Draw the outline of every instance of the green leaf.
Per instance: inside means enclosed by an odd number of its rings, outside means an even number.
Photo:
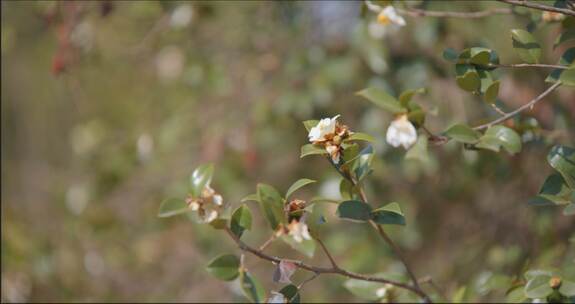
[[[490,52],[492,51],[486,48],[478,47],[473,47],[471,48],[470,49],[470,63],[474,64],[479,65],[487,66],[490,62]]]
[[[404,107],[407,107],[412,98],[415,94],[424,94],[426,93],[426,89],[424,88],[417,88],[419,89],[412,90],[408,90],[401,93],[399,97],[400,104]]]
[[[350,279],[344,282],[344,287],[349,291],[355,296],[363,300],[371,301],[375,301],[379,299],[378,292],[379,289],[383,288],[383,284],[375,282],[370,282],[362,280]]]
[[[498,145],[504,147],[510,154],[514,154],[520,152],[522,147],[521,139],[517,133],[513,130],[507,127],[499,125],[496,125],[491,127],[486,131],[484,136],[481,138],[479,143],[477,147],[483,148],[483,144],[487,142],[491,145],[493,140]]]
[[[558,63],[560,65],[573,67],[573,65],[575,61],[575,47],[573,47],[566,50],[561,57]],[[554,83],[558,81],[565,70],[563,69],[554,69],[548,76],[545,80],[545,82],[550,83]]]
[[[563,210],[563,214],[567,216],[575,215],[575,203],[569,203]]]
[[[374,153],[372,146],[370,145],[365,148],[359,153],[354,162],[353,167],[353,171],[356,177],[356,180],[359,181],[363,180],[371,171],[371,168],[370,168]]]
[[[201,194],[205,186],[210,184],[213,174],[214,168],[213,164],[203,164],[194,170],[190,177],[190,192],[194,198],[200,197]]]
[[[459,142],[472,144],[478,142],[481,135],[480,133],[474,130],[470,127],[466,125],[460,124],[455,124],[447,129],[444,133],[447,136]]]
[[[548,163],[556,170],[560,173],[567,184],[570,188],[575,189],[575,149],[566,146],[560,145],[555,145],[550,151],[547,156]]]
[[[353,198],[354,187],[350,181],[344,178],[341,179],[339,190],[340,190],[340,194],[343,199],[345,199],[349,200]]]
[[[280,223],[284,222],[283,205],[283,200],[281,196],[274,187],[266,184],[257,184],[257,193],[259,198],[258,202],[263,213],[266,218],[270,224],[271,228],[275,231],[278,227]]]
[[[303,121],[304,126],[308,132],[319,123],[319,120],[306,120],[308,121]]]
[[[425,120],[425,112],[420,108],[422,107],[417,106],[415,110],[410,111],[407,116],[408,120],[413,124],[416,129],[420,127],[424,124]]]
[[[575,87],[575,68],[570,68],[566,70],[565,70],[560,74],[559,79],[562,83],[564,85]]]
[[[491,104],[495,103],[496,100],[499,92],[500,82],[501,81],[495,81],[489,85],[486,90],[484,94],[484,99],[487,103]]]
[[[315,182],[317,181],[305,178],[302,178],[293,183],[289,188],[286,193],[286,197],[285,195],[286,200],[288,199],[291,194],[299,189],[304,186]]]
[[[212,275],[219,279],[226,281],[230,281],[235,279],[238,275],[239,271],[240,262],[239,258],[232,254],[224,254],[215,258],[208,264],[207,269]]]
[[[380,208],[376,209],[371,212],[373,221],[379,224],[406,225],[405,219],[403,213],[400,208],[399,203],[393,202],[387,205]]]
[[[240,278],[240,285],[243,292],[246,297],[250,301],[254,303],[263,303],[266,297],[265,294],[265,290],[262,284],[254,277],[250,273],[246,271],[241,271],[239,276]]]
[[[541,47],[532,34],[524,30],[519,29],[515,29],[511,31],[513,46],[514,49],[522,60],[527,63],[533,64],[534,63],[538,63],[541,55]]]
[[[188,207],[187,203],[182,199],[176,198],[170,198],[165,200],[161,203],[159,210],[158,215],[158,216],[163,218],[165,217],[169,217],[183,213],[184,213],[190,210]]]
[[[465,297],[467,288],[466,286],[462,286],[456,291],[452,297],[452,303],[463,303],[463,301]]]
[[[482,136],[479,141],[479,142],[474,146],[478,148],[490,150],[495,152],[499,152],[501,147],[501,144],[500,140],[495,137],[491,136]]]
[[[357,200],[350,200],[342,202],[338,207],[337,212],[338,217],[345,219],[357,221],[368,221],[371,217],[371,207],[367,204],[361,201]]]
[[[476,91],[480,88],[481,82],[478,74],[477,71],[473,70],[468,70],[466,73],[461,76],[456,77],[456,81],[460,88],[467,91],[471,92],[475,92]]]
[[[365,133],[357,132],[355,132],[349,136],[345,141],[366,141],[372,143],[376,140],[370,135]]]
[[[252,217],[250,209],[246,205],[241,205],[233,212],[230,223],[230,229],[236,236],[241,237],[244,231],[251,229],[252,221]]]
[[[300,303],[300,299],[299,290],[295,285],[291,284],[289,284],[282,288],[279,292],[279,293],[283,294],[286,299],[287,299],[288,303]]]
[[[217,218],[210,222],[209,221],[209,225],[213,227],[214,229],[221,230],[225,229],[225,228],[227,225],[228,219],[224,218]]]
[[[259,202],[259,198],[257,194],[258,193],[253,193],[255,194],[250,194],[241,199],[240,203],[241,202],[243,202],[252,201]]]
[[[314,239],[310,240],[304,239],[300,242],[295,241],[291,236],[287,235],[282,235],[280,238],[291,247],[295,250],[305,255],[310,258],[313,257],[315,251],[316,245]]]
[[[378,88],[372,87],[373,88],[368,88],[361,91],[356,94],[369,100],[380,107],[394,114],[405,113],[407,109],[404,109],[396,98],[390,95],[384,91]]]
[[[562,295],[566,296],[571,297],[575,296],[575,282],[570,281],[566,280],[563,279],[562,282],[561,287],[560,285],[559,291]]]
[[[560,174],[553,174],[548,176],[543,185],[540,191],[538,196],[528,202],[531,204],[536,205],[560,205],[567,204],[571,202],[571,197],[573,190],[568,187],[563,178]]]
[[[311,144],[305,144],[307,145],[303,145],[301,148],[300,158],[302,158],[309,155],[328,154],[328,153],[325,149],[315,145]]]
[[[452,48],[446,48],[443,52],[443,58],[447,60],[447,61],[454,62],[457,60],[458,56],[457,51],[456,51]]]
[[[550,277],[542,275],[535,277],[528,281],[524,289],[525,295],[529,298],[544,298],[551,294],[553,290],[549,285],[549,281]]]

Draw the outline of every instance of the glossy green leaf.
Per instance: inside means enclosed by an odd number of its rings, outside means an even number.
[[[357,200],[350,200],[342,202],[338,207],[337,212],[338,217],[349,220],[360,221],[368,221],[371,217],[371,207],[367,204],[361,201]]]
[[[273,230],[276,231],[280,223],[284,222],[283,205],[283,199],[274,187],[266,184],[258,184],[257,188],[257,192],[259,199],[258,203],[263,213],[270,225]]]
[[[252,215],[250,210],[246,205],[241,205],[234,211],[231,217],[230,226],[231,231],[240,238],[245,230],[250,230],[252,225]]]
[[[219,256],[215,258],[208,264],[207,268],[208,272],[217,278],[226,281],[230,281],[235,279],[238,275],[239,271],[240,261],[238,257],[232,254],[225,254]]]
[[[342,178],[339,189],[340,190],[340,194],[343,199],[349,200],[353,198],[353,196],[354,188],[352,184],[349,180]]]
[[[459,142],[472,144],[478,142],[479,138],[480,138],[481,134],[470,127],[466,125],[460,124],[455,124],[447,129],[444,133],[447,136]]]
[[[322,147],[311,144],[305,144],[307,145],[303,145],[301,148],[300,158],[302,158],[309,155],[315,155],[328,154],[328,152],[323,148]]]
[[[217,218],[210,222],[209,221],[209,225],[215,229],[220,230],[222,230],[226,228],[227,226],[228,220],[227,218],[223,218],[219,217],[221,218]]]
[[[201,165],[193,171],[190,177],[190,191],[193,197],[199,197],[201,194],[205,186],[210,184],[213,175],[214,167],[212,164],[205,164]]]
[[[570,87],[575,87],[575,67],[573,67],[566,70],[565,70],[560,74],[559,79],[563,85],[572,86]]]
[[[158,214],[159,217],[169,217],[180,214],[184,213],[190,210],[187,204],[183,199],[175,198],[170,198],[163,201],[160,206]]]
[[[553,290],[549,285],[549,281],[550,277],[542,275],[535,277],[528,281],[524,289],[525,295],[529,298],[535,299],[536,298],[544,298],[548,296]]]
[[[500,146],[504,147],[510,154],[514,154],[520,152],[522,147],[521,139],[517,133],[513,130],[507,127],[500,125],[496,125],[491,127],[486,131],[484,136],[480,139],[480,145],[482,142],[484,137],[492,138],[496,139]]]
[[[405,91],[400,94],[399,99],[400,104],[404,107],[407,107],[412,98],[415,94],[424,94],[426,93],[426,89],[424,88],[417,88],[419,89],[409,90]]]
[[[477,148],[489,150],[496,152],[499,152],[501,147],[501,143],[499,139],[495,137],[491,136],[482,136],[479,141],[475,146]]]
[[[279,293],[283,294],[286,299],[287,299],[288,303],[300,303],[300,299],[299,290],[296,285],[290,284],[282,288],[279,292]]]
[[[344,148],[342,155],[343,161],[344,164],[348,163],[355,159],[358,155],[360,151],[360,148],[358,144],[354,143]]]
[[[285,198],[288,199],[290,195],[299,189],[309,184],[317,182],[314,180],[309,179],[305,178],[302,178],[293,183],[289,188],[286,193]]]
[[[379,224],[405,225],[406,223],[403,213],[400,208],[399,203],[394,202],[382,207],[374,210],[370,213],[373,221]]]
[[[524,30],[519,29],[515,29],[511,31],[513,46],[514,49],[522,60],[527,63],[538,63],[541,55],[541,47],[532,34]]]
[[[561,57],[558,63],[560,65],[573,67],[575,63],[575,47],[573,47],[566,50]],[[565,70],[566,69],[554,69],[548,76],[545,80],[545,82],[552,83],[554,83],[559,80],[562,74]]]
[[[304,126],[308,132],[319,123],[319,120],[306,120],[308,121],[303,121]]]
[[[474,64],[479,65],[487,66],[490,62],[490,50],[486,48],[477,47],[474,47],[470,48],[470,63]]]
[[[499,92],[500,82],[501,81],[493,81],[487,88],[484,94],[484,99],[487,103],[491,104],[495,103],[496,100]]]
[[[550,151],[547,156],[547,159],[550,165],[561,174],[563,178],[566,183],[570,188],[575,189],[575,149],[567,146],[561,145],[555,145]]]
[[[454,62],[456,61],[458,57],[458,53],[452,48],[446,48],[443,52],[443,58],[447,60],[447,61]]]
[[[481,84],[479,76],[477,72],[473,70],[470,70],[461,76],[456,77],[456,81],[460,88],[467,91],[472,92],[479,90]]]
[[[265,290],[262,284],[254,277],[250,273],[246,271],[241,271],[239,275],[240,279],[240,285],[245,297],[251,302],[256,303],[264,303],[266,296]]]
[[[373,88],[368,88],[358,92],[357,95],[361,96],[367,99],[382,108],[394,114],[406,112],[406,109],[402,107],[398,100],[394,97],[390,95],[385,91],[378,88],[372,87]]]
[[[305,239],[300,242],[298,242],[288,235],[284,235],[280,237],[283,241],[295,250],[301,253],[310,258],[314,255],[316,247],[315,241],[313,239],[309,240]]]
[[[529,203],[535,205],[561,205],[570,203],[573,190],[568,187],[563,178],[560,174],[551,174],[545,181],[537,197],[530,200]]]
[[[376,140],[370,135],[365,133],[357,132],[355,132],[349,136],[346,140],[347,141],[366,141],[372,143]]]
[[[355,175],[357,181],[361,181],[368,175],[371,173],[371,163],[373,159],[374,153],[372,146],[370,145],[365,148],[359,153],[354,162],[353,167],[353,171]]]

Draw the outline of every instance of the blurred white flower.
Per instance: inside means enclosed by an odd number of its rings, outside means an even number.
[[[397,13],[397,12],[393,6],[387,6],[378,14],[377,18],[377,22],[383,25],[394,25],[399,26],[401,27],[406,25],[405,19]]]
[[[311,237],[309,233],[307,223],[306,225],[303,216],[299,221],[296,219],[292,220],[288,227],[289,232],[288,233],[295,241],[299,243],[303,241],[304,240],[311,240]]]
[[[338,164],[340,160],[341,151],[341,147],[337,145],[326,145],[326,150],[329,154],[331,158],[334,163]]]
[[[308,137],[310,142],[315,142],[327,140],[326,136],[335,133],[336,124],[337,122],[337,118],[341,115],[337,115],[332,118],[327,118],[321,119],[319,123],[309,131]]]
[[[403,146],[406,150],[415,143],[417,139],[417,133],[415,128],[412,123],[408,120],[407,115],[402,115],[391,123],[387,131],[386,138],[387,142],[394,147]]]
[[[155,60],[157,73],[158,77],[163,81],[167,82],[172,81],[178,79],[181,75],[183,71],[185,62],[185,56],[183,52],[180,47],[174,46],[166,46],[159,52]]]
[[[151,157],[153,152],[154,144],[154,142],[151,136],[147,133],[143,133],[138,137],[137,144],[137,151],[139,160],[142,162],[148,161]]]
[[[86,186],[82,184],[75,184],[70,186],[66,192],[66,205],[70,210],[72,212],[76,215],[80,215],[85,209],[88,203],[89,199],[89,195],[88,190]]]
[[[392,26],[384,25],[376,21],[373,21],[368,24],[368,32],[371,37],[375,39],[381,39],[389,35],[391,35],[397,32],[398,32],[399,28],[398,26]]]
[[[170,25],[174,28],[183,28],[190,24],[193,19],[194,15],[194,11],[192,6],[188,4],[182,4],[184,5],[180,5],[176,8],[174,10],[171,15],[170,20]]]
[[[268,300],[267,303],[287,303],[287,300],[283,294],[273,291],[271,291],[271,296]]]
[[[223,199],[221,195],[216,193],[209,185],[206,185],[201,194],[199,198],[188,198],[187,201],[189,208],[193,211],[197,211],[201,222],[204,223],[209,223],[217,218],[223,206]]]
[[[93,47],[95,38],[94,27],[92,23],[88,21],[83,21],[74,28],[70,34],[70,41],[74,46],[79,48],[85,51],[90,51]]]

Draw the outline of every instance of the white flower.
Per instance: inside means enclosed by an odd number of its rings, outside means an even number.
[[[417,133],[415,128],[411,122],[407,119],[407,115],[402,115],[391,123],[387,131],[386,138],[387,142],[394,147],[399,147],[400,145],[407,149],[416,142],[417,138]]]
[[[406,24],[405,19],[397,13],[397,12],[393,6],[387,6],[378,14],[377,19],[378,23],[385,25],[389,25],[392,24],[398,26],[405,26]]]
[[[337,115],[332,118],[327,118],[321,119],[319,123],[314,127],[310,131],[308,135],[309,141],[312,142],[320,141],[324,140],[326,135],[335,133],[336,124],[337,122],[337,118],[341,115]]]
[[[273,291],[271,291],[271,295],[273,295],[268,299],[267,303],[286,303],[287,301],[287,300],[283,294]]]
[[[177,7],[172,13],[170,19],[170,25],[174,28],[183,28],[187,26],[193,20],[194,14],[193,6],[186,4]]]
[[[197,211],[199,216],[202,223],[210,223],[218,217],[219,213],[222,208],[223,204],[223,199],[221,195],[216,193],[209,185],[206,185],[201,194],[200,198],[188,198],[187,200],[189,208],[193,211]]]
[[[333,163],[338,164],[340,160],[340,155],[341,155],[340,151],[340,147],[335,145],[327,145],[326,148],[326,150],[330,155],[333,162]]]
[[[307,240],[311,240],[311,237],[308,230],[308,226],[307,226],[302,218],[300,221],[294,219],[288,226],[289,233],[288,233],[295,241],[299,243],[303,241],[304,239]]]

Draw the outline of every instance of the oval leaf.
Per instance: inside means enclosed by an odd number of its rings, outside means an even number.
[[[286,200],[288,199],[290,195],[299,189],[305,186],[306,185],[317,182],[315,181],[310,179],[304,178],[302,178],[293,183],[289,188],[286,193]]]
[[[467,91],[471,92],[475,92],[476,91],[480,88],[481,82],[479,76],[477,72],[473,70],[470,70],[466,72],[462,76],[456,77],[456,81],[460,88]]]
[[[394,114],[403,113],[407,111],[404,109],[396,98],[390,95],[383,90],[377,88],[371,87],[373,88],[368,88],[361,91],[356,94],[369,100],[380,107]]]
[[[488,103],[491,104],[495,103],[496,100],[499,92],[500,81],[495,81],[489,85],[485,92],[484,96],[484,100]]]
[[[492,137],[499,141],[499,144],[505,148],[510,154],[514,154],[520,152],[522,147],[521,139],[517,133],[513,130],[507,127],[499,125],[497,125],[489,128],[486,132],[484,136],[487,137]]]
[[[283,222],[283,199],[274,187],[264,184],[258,184],[257,189],[258,198],[259,198],[258,202],[263,213],[270,224],[271,227],[274,231],[278,228],[279,224]]]
[[[309,155],[328,154],[328,152],[324,149],[318,146],[311,144],[307,144],[301,147],[300,158],[302,158]]]
[[[217,278],[225,281],[229,281],[233,280],[238,276],[239,270],[240,262],[239,258],[232,254],[225,254],[215,258],[208,264],[207,269],[211,274]]]
[[[190,177],[190,190],[193,197],[200,197],[201,193],[205,186],[210,184],[213,174],[214,166],[211,164],[203,164],[194,170]]]
[[[367,204],[361,201],[357,200],[350,200],[342,202],[338,207],[337,212],[338,217],[349,220],[360,221],[368,221],[371,217],[371,207]]]
[[[189,211],[188,205],[186,203],[183,199],[175,198],[170,198],[168,199],[163,201],[160,206],[158,214],[159,217],[169,217],[183,213]]]
[[[472,144],[477,142],[479,139],[481,134],[470,127],[466,125],[460,124],[456,124],[448,128],[444,133],[445,135],[459,142]]]
[[[236,236],[241,237],[241,236],[245,230],[250,230],[252,223],[252,217],[250,209],[246,205],[241,205],[233,212],[230,223],[230,229]]]
[[[522,60],[527,63],[533,64],[538,62],[541,55],[541,47],[532,34],[524,30],[518,29],[512,29],[511,32],[513,44],[514,49]]]
[[[295,285],[291,284],[282,288],[279,292],[279,293],[283,294],[286,299],[287,299],[288,303],[300,303],[300,299],[299,290]]]
[[[555,145],[550,151],[547,156],[547,160],[552,167],[560,173],[567,184],[570,188],[575,189],[575,149],[567,146],[561,145]]]
[[[364,133],[359,132],[355,132],[349,136],[345,141],[366,141],[371,143],[375,141],[375,140],[371,135]]]
[[[265,299],[266,295],[265,294],[265,290],[262,284],[254,277],[246,271],[240,271],[240,285],[242,290],[244,294],[251,302],[256,303],[262,303]]]
[[[381,224],[405,225],[405,219],[403,214],[398,203],[394,202],[383,207],[376,209],[371,212],[371,216],[374,222]]]
[[[529,298],[544,298],[548,296],[553,290],[549,285],[549,281],[550,277],[546,276],[536,276],[536,277],[528,281],[524,289],[525,295]]]

